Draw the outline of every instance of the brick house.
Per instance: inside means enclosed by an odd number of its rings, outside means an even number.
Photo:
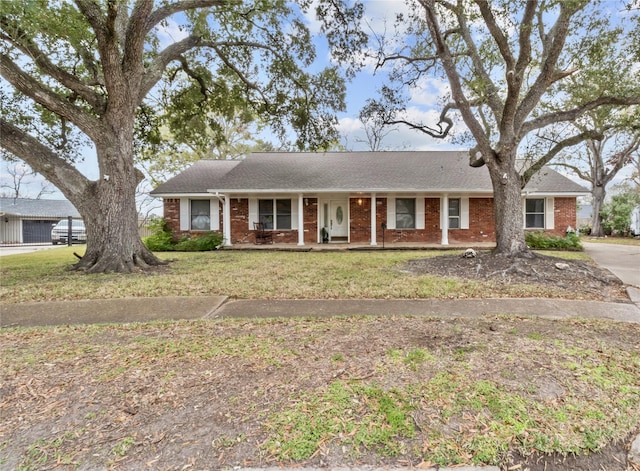
[[[254,222],[262,222],[265,229],[272,232],[274,242],[302,245],[326,242],[378,245],[384,236],[387,243],[415,242],[448,244],[453,243],[495,242],[492,187],[487,169],[468,167],[468,153],[464,151],[428,151],[421,152],[254,153],[239,161],[202,160],[158,187],[150,194],[163,198],[165,218],[176,236],[204,231],[222,231],[227,245],[256,243]],[[576,198],[588,193],[587,189],[545,166],[522,191],[522,208],[526,229],[539,230],[563,236],[569,226],[576,228]]]

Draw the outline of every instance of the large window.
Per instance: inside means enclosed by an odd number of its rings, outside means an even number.
[[[399,229],[408,228],[413,229],[416,227],[415,220],[416,211],[415,210],[416,202],[415,198],[396,198],[396,228]]]
[[[527,199],[525,205],[525,227],[528,228],[544,229],[545,215],[545,198],[538,198],[536,199]]]
[[[461,209],[461,202],[460,198],[450,198],[448,201],[448,229],[460,229],[461,227],[460,223]]]
[[[262,199],[258,201],[258,212],[259,222],[263,223],[265,229],[282,230],[286,230],[291,229],[291,199]]]
[[[190,226],[191,230],[210,230],[211,226],[210,221],[210,200],[191,200],[191,208],[190,212],[191,216],[191,222]]]

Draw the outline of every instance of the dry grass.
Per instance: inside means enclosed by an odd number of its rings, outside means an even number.
[[[3,256],[0,268],[0,303],[18,303],[36,301],[138,297],[222,295],[242,299],[322,299],[345,298],[461,298],[522,296],[568,297],[571,293],[559,293],[556,289],[524,285],[500,286],[477,280],[466,280],[426,275],[416,276],[400,272],[399,268],[411,259],[442,255],[441,251],[318,252],[314,253],[282,252],[221,251],[198,253],[174,253],[164,256],[176,259],[168,265],[150,272],[131,275],[106,274],[89,276],[69,271],[68,267],[76,260],[70,247],[24,255]],[[567,257],[586,257],[585,255],[568,252]]]

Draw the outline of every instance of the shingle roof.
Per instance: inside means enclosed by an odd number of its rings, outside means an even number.
[[[150,194],[195,193],[206,193],[208,190],[217,186],[220,179],[241,162],[238,160],[201,160],[196,162],[190,167],[153,190]]]
[[[70,216],[75,218],[80,217],[79,213],[69,200],[64,200],[31,199],[23,198],[0,198],[0,211],[10,215],[29,217],[41,217],[62,218]]]
[[[492,187],[487,167],[473,168],[468,165],[468,153],[464,151],[444,151],[408,152],[339,152],[317,153],[253,153],[242,161],[201,161],[151,192],[158,195],[204,192],[208,190],[224,192],[295,192],[362,191],[385,192],[418,191],[441,192],[467,192],[492,193]],[[560,193],[585,193],[584,188],[549,168],[544,168],[527,186],[528,191]]]

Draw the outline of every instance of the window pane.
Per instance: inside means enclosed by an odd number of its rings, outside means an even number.
[[[544,214],[527,214],[526,217],[526,227],[529,228],[538,228],[543,229],[544,227]]]
[[[276,215],[277,219],[276,224],[276,228],[280,230],[287,229],[291,229],[291,199],[280,199],[276,201]]]
[[[454,216],[459,217],[460,215],[460,199],[454,198],[456,199],[449,199],[449,205],[448,212],[450,217]]]
[[[457,217],[450,217],[449,220],[449,224],[448,228],[451,229],[459,229],[459,218]]]
[[[400,229],[403,228],[415,228],[415,199],[411,198],[397,198],[396,201],[396,228]]]
[[[210,200],[191,200],[191,230],[210,230]]]
[[[529,213],[544,213],[544,199],[527,199],[526,202],[526,212]]]
[[[259,222],[263,223],[265,229],[273,229],[273,224],[274,220],[273,215],[273,200],[269,199],[270,200],[258,200],[259,208]]]

